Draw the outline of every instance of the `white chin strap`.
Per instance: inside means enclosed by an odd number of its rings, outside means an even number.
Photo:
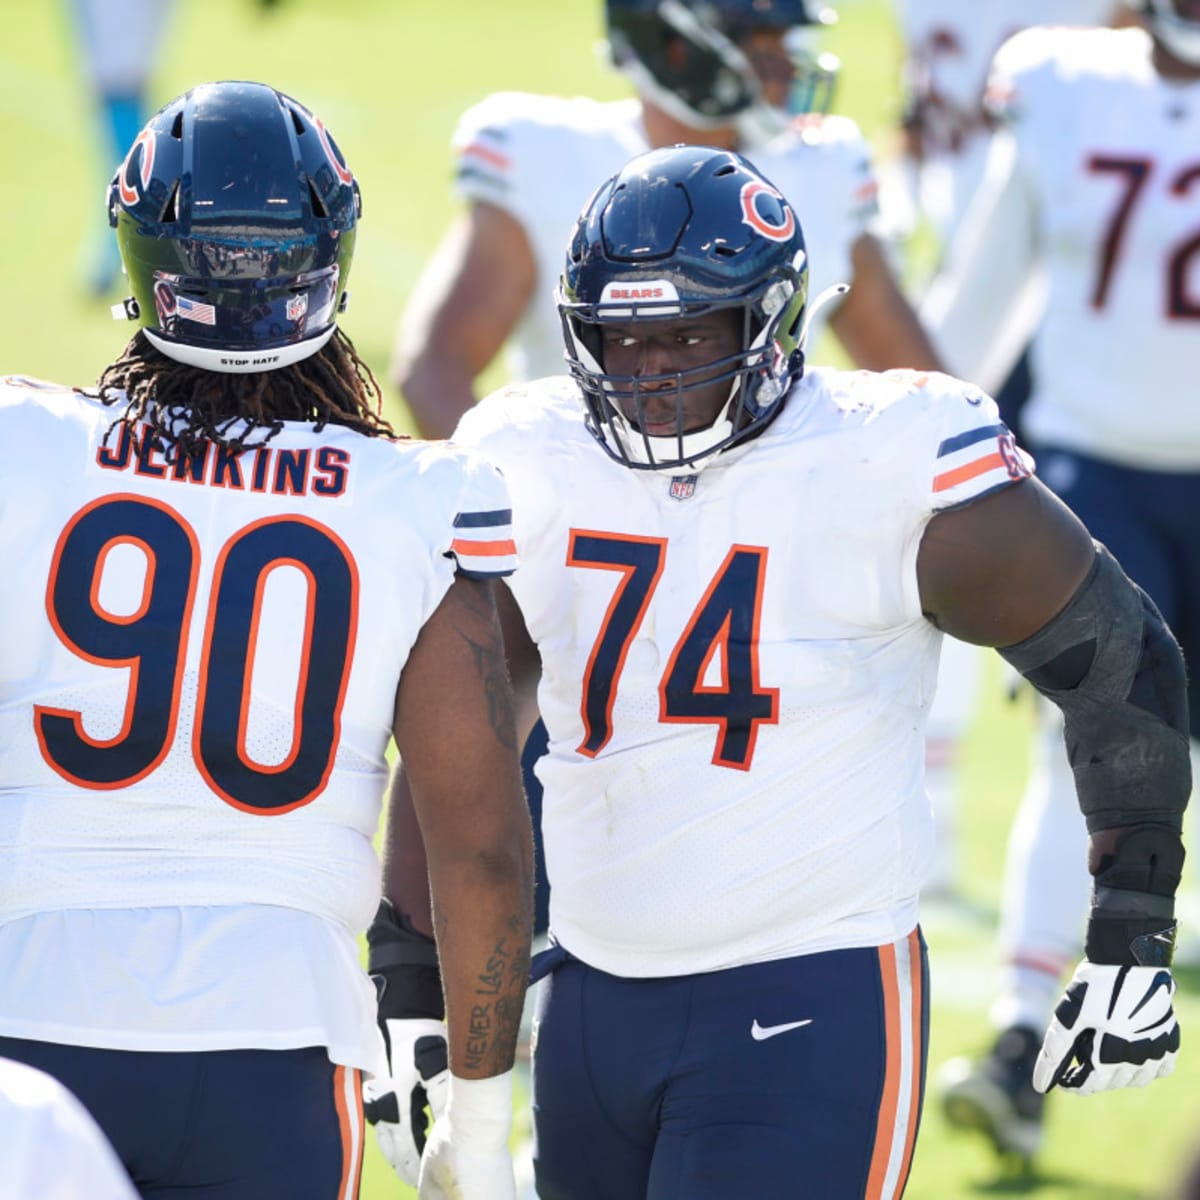
[[[1183,18],[1175,13],[1171,0],[1149,0],[1150,17],[1153,35],[1175,58],[1192,66],[1200,66],[1200,22]]]
[[[167,357],[190,366],[214,372],[239,374],[274,370],[289,366],[310,357],[322,349],[332,336],[336,327],[332,325],[326,330],[308,339],[274,348],[250,350],[231,350],[182,344],[165,338],[149,328],[144,328],[143,332],[152,345]]]

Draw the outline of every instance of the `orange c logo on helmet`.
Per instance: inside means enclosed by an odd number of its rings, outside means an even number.
[[[346,185],[351,185],[353,181],[353,174],[341,161],[335,152],[325,127],[321,121],[313,117],[322,146],[328,159],[341,182]]]
[[[762,181],[753,180],[743,185],[740,196],[744,223],[763,236],[773,241],[784,242],[790,239],[796,231],[795,215],[779,191]],[[762,195],[766,195],[776,198],[780,203],[786,218],[782,224],[774,224],[764,218],[757,206],[757,198]]]
[[[129,169],[134,155],[140,146],[142,151],[139,175],[142,193],[148,188],[152,175],[156,144],[154,134],[149,130],[143,130],[135,140],[122,165],[118,180],[121,201],[127,205],[135,205],[141,197],[138,191],[129,185],[128,180]]]

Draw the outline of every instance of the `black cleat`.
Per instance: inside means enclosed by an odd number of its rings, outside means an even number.
[[[954,1128],[979,1130],[988,1136],[1000,1155],[1016,1155],[1028,1161],[1033,1158],[1041,1144],[1044,1097],[1032,1087],[1033,1070],[1042,1041],[1042,1034],[1026,1027],[1012,1027],[1001,1033],[987,1056],[977,1061],[961,1057],[946,1062],[939,1076],[942,1107],[947,1122]]]

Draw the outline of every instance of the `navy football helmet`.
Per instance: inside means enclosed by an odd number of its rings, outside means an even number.
[[[1132,0],[1131,7],[1143,14],[1145,22],[1154,38],[1175,58],[1191,66],[1200,66],[1200,20],[1180,16],[1174,0]]]
[[[764,106],[761,80],[737,42],[756,29],[779,29],[787,31],[785,43],[792,59],[793,79],[789,106],[792,112],[826,111],[831,103],[839,63],[832,55],[816,53],[807,35],[812,26],[830,23],[834,18],[830,10],[803,0],[607,0],[606,9],[609,44],[614,65],[631,79],[640,92],[677,120],[701,130],[725,126],[743,113]]]
[[[109,186],[108,209],[134,296],[123,305],[126,315],[139,321],[152,345],[171,358],[204,369],[225,372],[263,371],[285,366],[314,354],[328,341],[347,299],[346,287],[362,205],[358,185],[324,124],[298,102],[266,85],[250,82],[219,82],[197,87],[163,107],[142,130]]]
[[[803,330],[807,301],[807,258],[799,219],[779,191],[739,154],[707,147],[676,146],[639,155],[597,190],[575,226],[557,299],[563,323],[569,369],[584,394],[588,428],[612,458],[633,469],[698,469],[716,454],[761,432],[780,410],[791,385],[803,374]],[[695,369],[636,377],[605,372],[603,339],[604,325],[696,317],[724,309],[735,311],[742,322],[740,351]],[[709,427],[686,432],[684,399],[688,391],[728,380],[730,396]],[[649,436],[643,432],[645,398],[652,395],[658,404],[665,385],[674,389],[677,431],[673,436]]]

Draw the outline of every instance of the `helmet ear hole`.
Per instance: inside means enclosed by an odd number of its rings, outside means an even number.
[[[160,223],[167,224],[177,223],[178,217],[178,196],[180,183],[177,179],[171,188],[165,205],[159,218]]]
[[[328,218],[329,214],[328,210],[311,177],[307,179],[310,202],[314,216],[323,219]]]

